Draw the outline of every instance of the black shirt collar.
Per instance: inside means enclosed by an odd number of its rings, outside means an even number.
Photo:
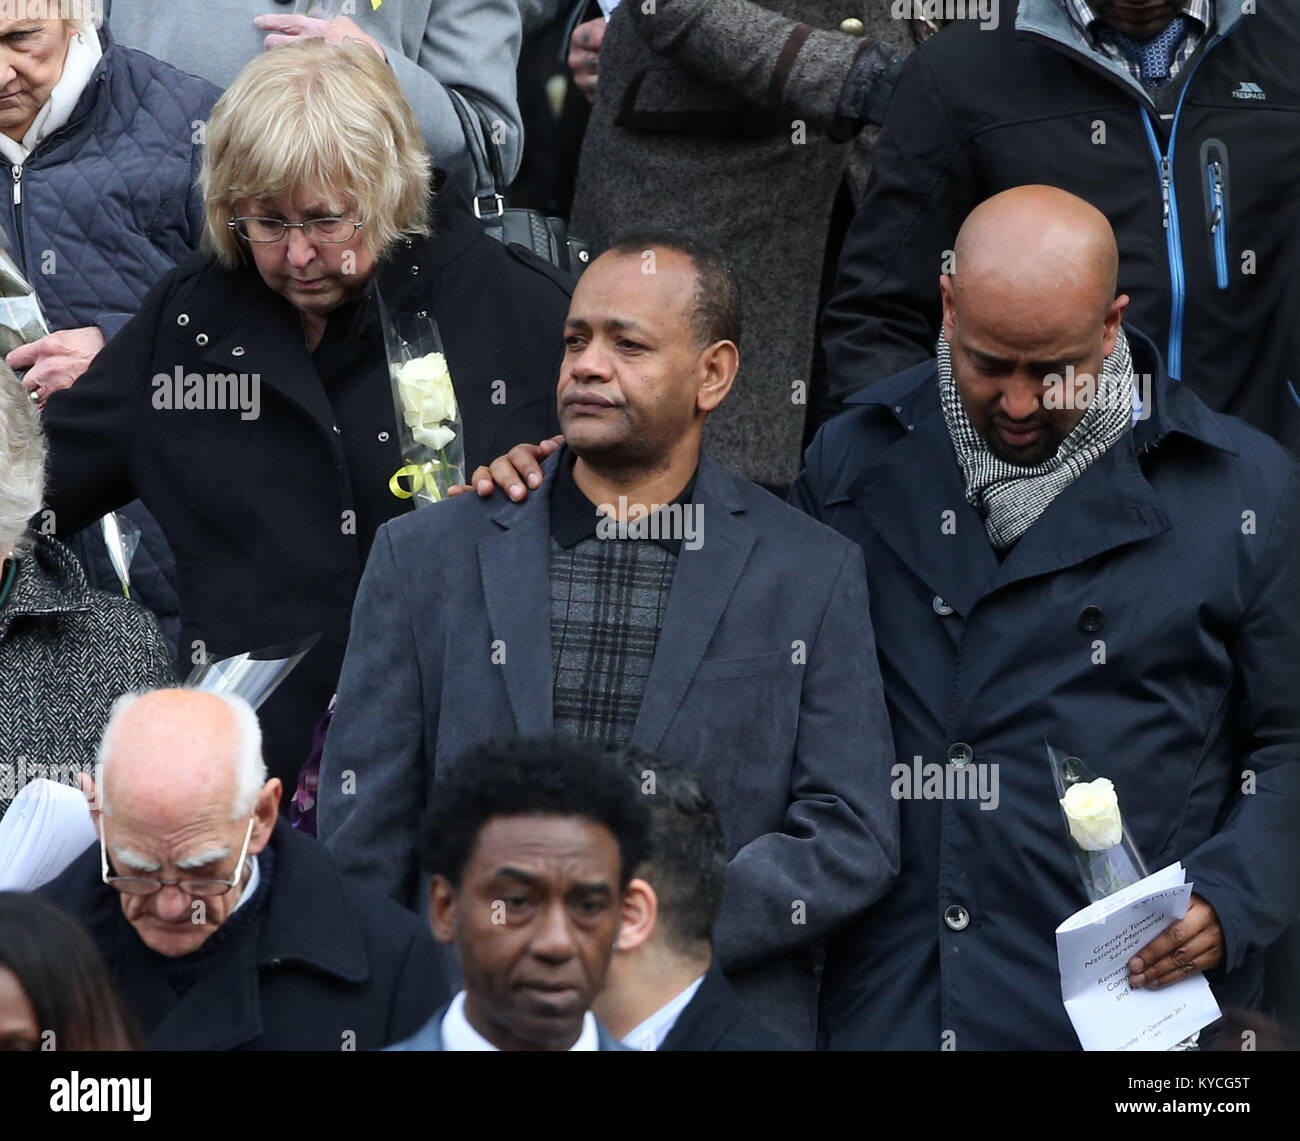
[[[583,540],[597,536],[597,528],[602,515],[576,484],[572,471],[577,456],[570,451],[560,458],[550,492],[550,530],[552,538],[564,549],[570,549]],[[698,474],[698,464],[687,485],[670,503],[682,505],[683,509],[691,502]],[[682,543],[681,535],[671,537],[661,534],[660,538],[650,538],[654,543],[675,556],[679,554]],[[656,530],[649,522],[638,525],[645,527],[648,538]],[[664,527],[661,531],[666,532],[672,529]]]

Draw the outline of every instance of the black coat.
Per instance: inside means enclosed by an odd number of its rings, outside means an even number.
[[[937,279],[964,217],[983,199],[1020,184],[1050,184],[1082,196],[1105,214],[1114,229],[1120,253],[1119,290],[1132,298],[1125,320],[1153,337],[1172,375],[1183,379],[1212,409],[1240,416],[1294,449],[1300,441],[1300,282],[1294,270],[1300,247],[1300,27],[1294,4],[1263,4],[1243,15],[1241,3],[1218,3],[1214,28],[1157,106],[1123,68],[1089,49],[1059,0],[1000,0],[1000,21],[991,30],[974,20],[958,20],[919,48],[903,71],[885,119],[867,192],[843,246],[836,294],[826,307],[823,328],[831,388],[842,396],[933,356],[941,319]],[[1171,155],[1167,209],[1157,151]],[[1223,197],[1215,196],[1216,165]]]
[[[63,535],[138,497],[157,518],[176,557],[181,614],[180,662],[186,671],[202,652],[220,656],[283,643],[321,630],[322,640],[262,709],[267,765],[292,788],[337,681],[354,596],[375,525],[411,508],[388,493],[388,479],[401,466],[388,372],[373,296],[376,284],[389,308],[401,312],[428,311],[440,326],[465,425],[467,462],[471,467],[523,441],[555,432],[554,395],[570,286],[566,277],[519,247],[505,247],[485,235],[458,190],[439,194],[435,237],[398,246],[376,270],[364,301],[326,334],[330,352],[347,353],[346,394],[328,392],[306,347],[296,312],[249,267],[233,272],[198,254],[164,277],[128,324],[74,387],[51,398],[45,415],[50,447],[48,498]],[[160,396],[178,369],[184,374],[243,374],[260,378],[260,415],[246,420],[238,409],[170,410]],[[343,444],[353,444],[352,467]]]
[[[279,821],[273,834],[274,870],[258,937],[238,945],[195,983],[163,1017],[144,1044],[150,1050],[375,1050],[408,1037],[450,996],[427,924],[373,891],[343,879],[322,845]],[[94,844],[39,893],[68,912],[88,930],[133,1012],[146,1000],[141,988],[156,991],[139,938],[123,917],[119,895],[101,882],[99,847]]]
[[[696,993],[682,1012],[659,1048],[663,1051],[765,1051],[794,1049],[741,1005],[720,967],[715,964],[708,972]]]

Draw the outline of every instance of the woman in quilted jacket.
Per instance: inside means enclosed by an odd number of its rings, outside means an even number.
[[[35,288],[52,333],[11,351],[6,360],[42,407],[51,394],[72,385],[137,309],[156,280],[200,245],[203,203],[195,184],[201,161],[204,123],[220,89],[138,51],[117,45],[88,19],[4,19],[0,19],[0,172],[9,174],[10,193],[0,192],[0,228],[9,253]],[[126,508],[116,526],[141,535],[131,568],[131,595],[153,609],[174,645],[179,629],[174,564],[160,530],[139,504]],[[121,589],[97,527],[71,542],[93,585]],[[7,5],[2,16],[23,8]]]

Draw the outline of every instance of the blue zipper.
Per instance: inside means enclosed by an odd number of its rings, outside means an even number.
[[[1172,158],[1182,95],[1171,132],[1168,154],[1162,154],[1148,110],[1142,107],[1143,122],[1160,174],[1164,225],[1171,280],[1171,315],[1166,360],[1168,374],[1175,380],[1181,379],[1181,354],[1185,296],[1185,277],[1180,240],[1181,236],[1176,191],[1173,182]]]
[[[1229,282],[1228,275],[1226,241],[1226,226],[1227,222],[1224,207],[1222,165],[1218,160],[1208,164],[1212,206],[1211,233],[1213,237],[1216,272],[1216,283],[1219,290],[1227,290]]]
[[[1166,364],[1169,375],[1176,380],[1181,380],[1181,358],[1186,286],[1182,252],[1177,196],[1173,180],[1173,160],[1178,126],[1185,100],[1196,71],[1209,52],[1240,26],[1239,20],[1223,34],[1211,40],[1199,53],[1193,63],[1180,92],[1170,133],[1167,153],[1161,152],[1149,111],[1146,107],[1140,107],[1144,125],[1161,178],[1164,219],[1171,280],[1171,315]],[[1226,245],[1224,274],[1226,270]]]

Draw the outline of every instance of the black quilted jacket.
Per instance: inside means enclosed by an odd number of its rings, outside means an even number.
[[[89,771],[112,702],[124,692],[176,684],[167,647],[151,614],[126,598],[93,591],[87,586],[78,561],[67,548],[52,538],[41,536],[20,560],[12,589],[0,612],[0,812],[27,781],[40,776],[72,784],[76,771]]]

